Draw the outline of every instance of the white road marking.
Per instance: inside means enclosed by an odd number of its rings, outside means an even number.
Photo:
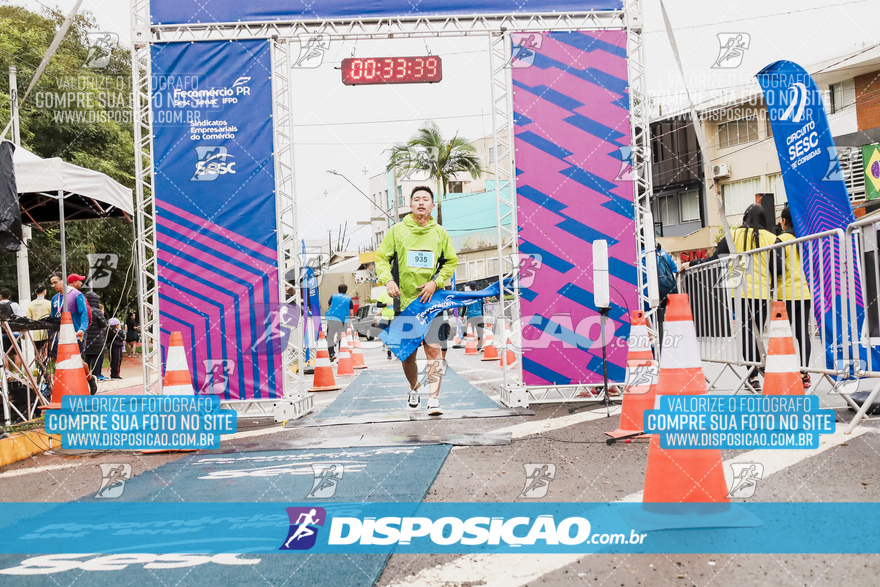
[[[473,385],[490,383],[503,381],[503,378],[498,377],[500,378],[487,379],[483,380],[474,380],[468,382]]]
[[[566,427],[590,421],[607,417],[604,411],[585,411],[556,418],[528,422],[514,425],[494,430],[490,433],[503,433],[510,432],[512,438],[520,438],[548,431]]]
[[[71,463],[40,466],[9,471],[0,473],[0,479],[20,476],[33,473],[44,473],[50,471],[76,467],[82,466],[86,463],[79,462],[77,463]]]
[[[441,585],[467,582],[492,587],[518,587],[536,580],[548,573],[555,571],[590,555],[589,554],[517,554],[515,559],[505,555],[469,555],[460,557],[450,562],[425,569],[414,575],[405,577],[391,583],[389,587],[401,587],[418,584]],[[763,463],[765,476],[781,471],[811,457],[816,456],[839,444],[852,440],[873,429],[860,427],[850,435],[845,435],[841,426],[838,431],[830,435],[821,435],[819,448],[814,450],[754,450],[724,462],[725,476],[729,475],[729,464],[752,461]],[[642,491],[624,497],[621,502],[641,502]],[[520,427],[518,432],[527,430],[524,424],[494,431],[498,432],[511,431]],[[562,420],[578,415],[597,419],[596,413],[571,415],[557,420]],[[533,423],[539,424],[553,420]]]
[[[220,440],[224,441],[247,438],[264,435],[273,434],[290,430],[280,426],[280,424],[274,428],[270,428],[240,432],[230,435],[222,435]]]

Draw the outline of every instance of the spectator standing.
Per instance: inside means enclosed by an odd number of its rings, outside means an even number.
[[[125,342],[128,347],[127,351],[129,357],[136,357],[136,345],[140,340],[139,323],[136,312],[130,312],[126,321],[126,325]]]
[[[329,306],[326,317],[327,323],[327,342],[331,362],[335,357],[335,347],[337,335],[340,337],[345,331],[345,326],[350,323],[350,319],[354,312],[353,300],[347,294],[348,286],[341,283],[338,287],[338,293],[333,295],[328,302]]]
[[[378,328],[383,331],[386,330],[395,316],[394,307],[394,300],[387,292],[387,288],[380,293],[380,294],[377,300],[377,306],[381,310]],[[382,343],[386,351],[386,355],[388,360],[392,359],[392,353],[390,349]]]
[[[11,291],[5,287],[0,290],[0,304],[8,306],[9,310],[8,311],[9,317],[13,316],[24,316],[19,304],[11,300]],[[2,336],[2,344],[4,356],[8,356],[6,353],[13,347],[4,328]],[[9,364],[7,361],[5,364],[8,370]],[[18,361],[16,358],[16,362],[18,365]]]
[[[744,360],[748,362],[763,363],[756,338],[761,336],[768,317],[773,281],[780,263],[780,251],[765,252],[749,256],[738,256],[737,253],[746,253],[751,250],[766,247],[780,242],[776,235],[766,230],[766,217],[763,207],[757,203],[749,206],[744,212],[742,225],[732,230],[731,235],[736,251],[730,251],[726,239],[722,239],[718,244],[714,254],[703,262],[723,257],[730,257],[729,272],[729,285],[733,298],[740,301],[734,307],[737,319],[740,323],[742,331],[742,350]],[[763,367],[753,367],[749,375],[749,385],[756,391],[760,392],[759,374],[763,374]]]
[[[484,324],[484,317],[483,299],[479,298],[476,301],[464,307],[467,318],[467,323],[472,326],[477,339],[477,345],[479,349],[482,345],[483,332]],[[467,291],[478,291],[476,281],[470,281],[467,285]]]
[[[663,324],[665,320],[665,310],[668,303],[668,295],[678,292],[676,277],[678,272],[678,268],[671,254],[662,248],[661,244],[657,241],[655,250],[656,252],[656,262],[658,282],[658,291],[660,304],[657,309],[657,322],[659,339],[662,341],[663,337]]]
[[[55,273],[50,278],[50,283],[58,293],[52,298],[52,318],[60,318],[63,310],[71,314],[73,324],[81,356],[84,356],[85,344],[85,334],[88,329],[91,315],[90,307],[82,293],[78,288],[86,277],[76,274],[68,275],[68,285],[66,301],[62,300],[63,285],[61,273]],[[97,380],[90,372],[88,365],[84,363],[83,366],[92,396],[97,392]],[[52,357],[56,356],[57,348],[57,337],[53,346]]]
[[[117,318],[112,318],[108,321],[107,342],[107,347],[110,353],[111,379],[122,379],[120,373],[125,343],[123,333],[120,329],[121,323]]]
[[[785,301],[789,318],[794,328],[794,335],[798,343],[802,365],[809,365],[811,350],[811,338],[809,328],[809,321],[811,313],[811,294],[802,270],[801,254],[797,245],[791,245],[784,248],[780,274],[782,278],[777,293],[777,299]],[[784,242],[793,240],[797,238],[792,221],[790,210],[787,205],[781,212],[781,226],[783,231],[778,237],[779,241]],[[805,390],[811,386],[811,381],[809,373],[802,373]]]
[[[100,308],[99,297],[94,291],[87,291],[84,295],[92,311],[92,318],[86,334],[85,355],[85,359],[92,374],[99,380],[105,380],[108,378],[102,374],[102,369],[106,346],[107,326],[106,320]]]
[[[45,297],[47,290],[46,285],[42,284],[38,284],[34,292],[34,298],[28,306],[27,317],[33,320],[41,320],[51,316],[51,303]],[[48,330],[37,330],[31,332],[37,354],[44,358],[46,354],[46,346],[48,342]]]

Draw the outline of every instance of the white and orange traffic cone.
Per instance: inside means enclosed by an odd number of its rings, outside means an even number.
[[[624,390],[619,427],[612,432],[604,432],[608,437],[615,438],[637,435],[644,430],[643,419],[644,410],[654,409],[658,367],[651,350],[650,337],[644,312],[637,311],[632,313],[630,334],[626,368],[626,384]]]
[[[307,390],[311,392],[339,390],[341,387],[336,385],[329,357],[329,352],[325,334],[322,330],[318,336],[316,357],[313,381],[313,386]]]
[[[484,342],[483,349],[484,355],[481,361],[496,361],[500,360],[495,343],[494,336],[492,329],[492,325],[488,325],[484,330]]]
[[[724,475],[720,449],[665,449],[661,447],[659,435],[653,434],[650,442],[643,497],[643,502],[729,504],[728,491]],[[663,345],[660,357],[660,371],[656,389],[656,402],[663,395],[705,395],[707,391],[696,333],[687,294],[670,294],[665,314],[664,331],[664,341],[675,341],[674,345]]]
[[[195,395],[189,370],[181,332],[173,331],[170,336],[166,359],[166,364],[162,390],[162,395]]]
[[[356,330],[353,334],[353,346],[351,350],[351,355],[354,369],[365,369],[367,368],[361,348],[360,338]]]
[[[770,336],[764,376],[763,395],[805,395],[805,389],[795,349],[792,330],[784,301],[773,302],[769,332]]]
[[[473,332],[472,324],[469,323],[467,328],[465,352],[464,354],[467,355],[478,354],[476,337]]]
[[[48,409],[60,409],[62,398],[69,395],[90,395],[89,387],[84,370],[84,366],[77,341],[70,312],[62,312],[60,328],[58,336],[57,359],[52,390],[52,402],[43,408]]]
[[[494,346],[494,334],[492,328],[492,324],[487,321],[483,329],[483,338],[482,345],[479,352],[484,352],[488,346]]]
[[[337,360],[337,376],[352,375],[354,374],[353,363],[349,349],[347,334],[342,333]]]
[[[162,388],[162,395],[168,396],[177,395],[194,396],[195,392],[189,370],[181,332],[175,330],[170,336],[166,359],[165,371]],[[195,452],[197,449],[150,449],[141,451],[142,454],[153,454],[173,452]]]
[[[516,355],[513,350],[511,350],[512,343],[511,342],[511,336],[509,324],[505,322],[504,325],[504,333],[502,347],[502,352],[506,352],[507,367],[509,367],[516,363]],[[499,368],[504,368],[505,366],[503,362],[500,361]]]

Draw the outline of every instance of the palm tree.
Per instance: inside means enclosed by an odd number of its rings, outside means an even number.
[[[450,181],[456,173],[469,172],[473,179],[477,179],[485,172],[473,146],[470,145],[468,140],[456,134],[451,140],[445,140],[437,124],[433,121],[427,121],[407,143],[398,143],[393,146],[386,171],[394,170],[398,178],[414,171],[425,171],[437,183],[437,222],[442,225],[442,212],[441,203],[447,192]]]

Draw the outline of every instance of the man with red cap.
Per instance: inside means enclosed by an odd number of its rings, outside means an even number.
[[[70,311],[81,355],[84,349],[84,336],[88,328],[90,320],[90,313],[88,304],[79,289],[86,277],[75,273],[68,276],[68,283],[66,303],[62,304],[62,296],[63,288],[62,277],[60,273],[54,273],[50,278],[50,283],[58,293],[52,298],[52,317],[60,318],[62,311]],[[88,369],[88,365],[84,364],[91,393],[95,394],[97,390],[97,382]]]

